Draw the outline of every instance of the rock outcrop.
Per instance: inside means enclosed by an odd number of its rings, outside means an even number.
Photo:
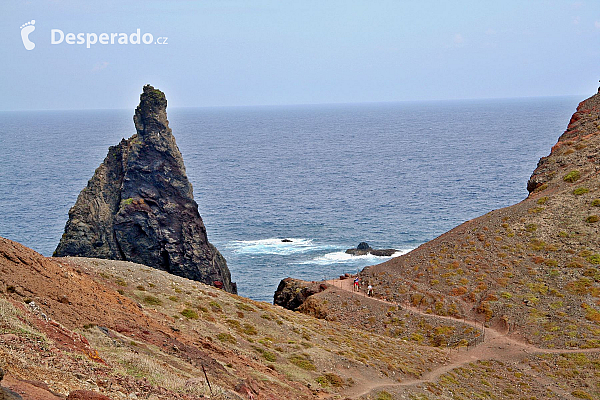
[[[164,93],[146,84],[140,97],[140,103],[135,112],[134,121],[137,133],[127,140],[123,139],[117,146],[110,147],[107,156],[85,188],[81,191],[75,204],[70,210],[64,233],[53,256],[79,256],[131,261],[169,272],[176,275],[214,285],[233,293],[237,292],[224,258],[214,246],[208,242],[206,230],[193,197],[192,187],[186,175],[183,159],[168,124],[166,111],[167,103]]]
[[[274,295],[274,304],[290,310],[298,310],[300,306],[302,306],[310,296],[323,291],[329,287],[324,283],[313,283],[291,278],[286,278],[281,280]]]
[[[22,397],[17,393],[9,389],[4,387],[0,387],[0,400],[22,400]],[[2,381],[4,377],[4,372],[0,367],[0,381]]]
[[[558,142],[552,147],[550,156],[542,157],[539,161],[537,167],[530,178],[527,184],[527,188],[530,193],[534,192],[539,192],[547,188],[550,181],[556,178],[556,173],[557,169],[566,167],[570,164],[576,167],[586,166],[589,162],[595,158],[594,152],[586,151],[580,151],[587,147],[589,151],[590,147],[588,143],[580,143],[586,142],[598,134],[600,113],[600,87],[597,94],[579,103],[576,111],[572,116],[565,132],[559,137]],[[567,178],[566,182],[574,183],[579,177],[574,176],[571,178]]]
[[[347,249],[345,253],[357,256],[368,255],[373,255],[383,257],[389,257],[398,251],[395,249],[374,249],[369,246],[367,242],[362,242],[354,249]]]

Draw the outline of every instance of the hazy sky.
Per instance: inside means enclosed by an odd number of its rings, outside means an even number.
[[[600,1],[391,1],[326,1],[188,0],[148,1],[2,0],[0,4],[0,79],[1,85],[0,110],[111,108],[134,108],[143,84],[150,83],[166,92],[170,106],[199,106],[371,102],[416,100],[545,96],[574,94],[588,96],[596,91],[600,74]],[[134,33],[138,28],[145,33],[168,38],[166,45],[149,44],[103,45],[51,44],[51,29],[59,29],[65,33]],[[35,30],[28,35],[36,47],[28,52],[23,45],[20,26],[35,19]]]

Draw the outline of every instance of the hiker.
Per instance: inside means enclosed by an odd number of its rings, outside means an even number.
[[[371,284],[369,284],[367,288],[367,295],[368,297],[372,297],[373,295],[373,288]]]
[[[360,288],[360,281],[359,277],[356,277],[354,281],[353,290],[354,291],[358,292]]]

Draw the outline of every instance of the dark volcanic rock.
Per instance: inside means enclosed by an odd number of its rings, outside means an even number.
[[[360,242],[356,249],[347,249],[345,253],[357,256],[370,254],[375,256],[388,257],[392,256],[398,250],[394,249],[373,249],[365,242]]]
[[[367,242],[362,242],[357,246],[357,250],[367,250],[371,249]]]
[[[166,111],[167,103],[164,93],[146,84],[140,97],[140,103],[135,112],[134,121],[137,133],[127,140],[123,139],[117,146],[110,147],[107,156],[85,188],[81,191],[75,204],[70,210],[64,233],[53,256],[79,256],[131,261],[170,272],[177,275],[209,284],[220,282],[225,290],[236,294],[236,285],[232,281],[225,260],[215,247],[208,242],[206,230],[193,197],[192,186],[187,178],[182,157],[168,124]]]
[[[15,392],[7,388],[1,387],[0,388],[0,400],[22,400],[21,396]],[[4,372],[0,367],[0,381],[2,381],[4,377]]]
[[[327,285],[323,283],[313,283],[291,278],[284,278],[279,284],[274,296],[274,304],[290,310],[297,310],[310,296],[328,289]]]
[[[7,388],[0,387],[0,400],[22,400],[22,397],[17,393]]]

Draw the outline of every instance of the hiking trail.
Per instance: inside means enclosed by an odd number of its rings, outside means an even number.
[[[398,306],[412,313],[441,320],[449,320],[466,324],[482,330],[483,338],[478,344],[456,349],[448,348],[450,361],[446,364],[430,371],[417,378],[399,382],[390,381],[389,383],[373,382],[354,386],[343,391],[339,394],[353,398],[359,398],[377,389],[416,385],[435,381],[442,375],[454,369],[473,362],[493,359],[502,362],[519,362],[529,354],[554,354],[577,353],[596,353],[600,352],[599,348],[585,349],[543,349],[508,336],[511,332],[500,332],[493,328],[484,326],[482,322],[463,318],[457,318],[426,313],[408,304],[391,302],[385,299],[374,297],[369,297],[370,299],[387,304]],[[366,293],[362,291],[357,292],[353,290],[353,278],[343,279],[335,279],[324,281],[328,284],[357,296],[367,297]],[[557,387],[547,387],[552,390],[558,395],[564,396],[564,392]]]

